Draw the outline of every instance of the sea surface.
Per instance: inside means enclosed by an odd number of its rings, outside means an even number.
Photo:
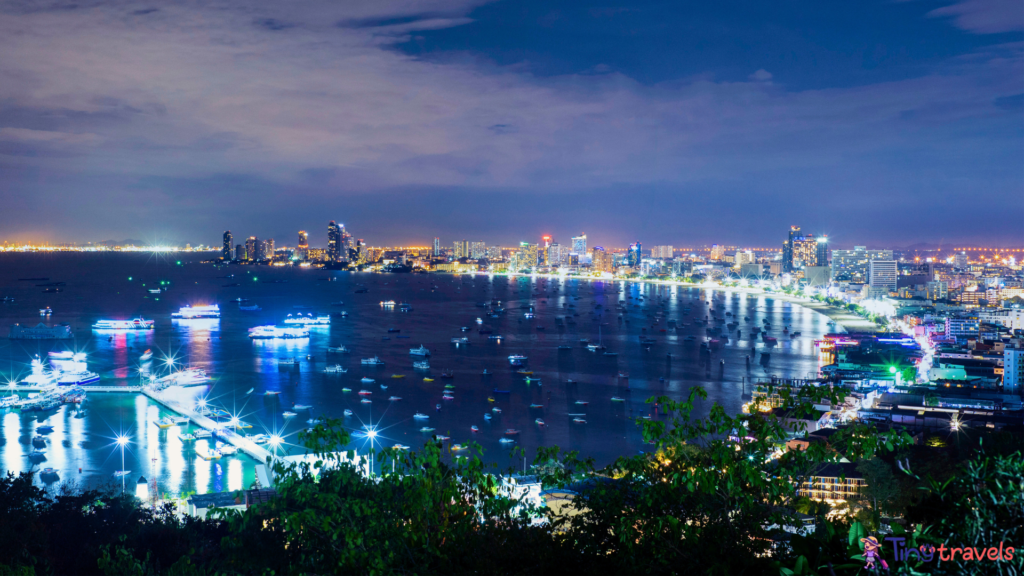
[[[164,375],[171,367],[200,366],[213,377],[209,385],[187,388],[177,394],[225,408],[254,426],[248,433],[277,433],[285,438],[280,453],[298,452],[296,434],[311,415],[282,416],[294,404],[312,405],[312,416],[342,417],[347,408],[354,414],[344,420],[356,434],[350,447],[362,452],[372,446],[362,432],[369,425],[379,431],[374,447],[403,444],[416,449],[435,434],[450,436],[452,443],[479,442],[485,459],[501,467],[523,468],[523,454],[511,455],[516,446],[532,461],[539,447],[556,445],[606,463],[647,449],[635,419],[664,417],[646,399],[661,395],[684,400],[692,386],[703,386],[710,396],[699,407],[705,413],[714,401],[735,413],[749,397],[752,379],[769,375],[801,378],[817,372],[820,362],[813,340],[829,331],[828,318],[797,305],[756,295],[645,283],[493,276],[350,273],[293,267],[213,266],[196,254],[0,253],[0,296],[15,297],[14,303],[0,303],[0,324],[69,323],[76,337],[71,341],[0,340],[0,385],[26,377],[32,357],[66,349],[87,353],[90,370],[101,374],[103,386],[139,384],[142,370]],[[196,455],[207,442],[182,443],[183,426],[160,430],[152,423],[169,412],[139,393],[89,393],[84,410],[66,406],[52,412],[0,412],[0,463],[10,472],[56,468],[57,477],[35,477],[39,484],[71,481],[83,486],[122,485],[114,471],[132,470],[123,480],[130,491],[142,476],[162,494],[238,490],[253,483],[255,461],[241,454],[207,462]],[[302,340],[252,341],[247,330],[258,325],[279,324],[290,314],[321,314],[347,312]],[[740,322],[707,360],[698,347],[709,331],[694,321],[709,315]],[[129,319],[140,316],[157,321],[154,331],[107,333],[90,328],[99,319]],[[170,315],[184,305],[220,304],[220,320],[173,321]],[[431,350],[429,372],[414,370],[409,350],[422,344]],[[749,329],[769,320],[779,344],[770,350]],[[30,457],[37,426],[53,425],[41,457]],[[527,355],[532,382],[508,365],[511,354]],[[491,319],[481,304],[497,301],[506,313]],[[613,356],[588,351],[580,339],[602,343]],[[383,367],[361,366],[360,359],[377,355],[386,363]],[[520,430],[513,445],[498,443],[509,428]],[[257,312],[240,311],[236,297],[263,308]],[[348,346],[350,354],[327,355],[327,345]],[[123,456],[114,439],[121,433],[131,438]],[[43,293],[47,282],[66,282],[59,293]],[[324,374],[327,364],[348,368],[346,375]],[[381,305],[386,301],[411,304],[409,312]],[[279,358],[299,358],[298,367],[279,367]],[[360,404],[359,389],[372,391],[371,404]],[[445,384],[454,384],[453,400],[442,400]],[[803,334],[793,340],[781,331],[786,326]],[[469,337],[470,345],[452,345],[452,337]],[[147,348],[155,354],[150,364],[139,362]],[[42,319],[38,311],[49,305],[54,313]],[[441,370],[454,370],[453,379],[441,379]],[[478,333],[489,327],[500,341]],[[429,420],[413,420],[416,411],[429,415]],[[642,346],[641,337],[656,341]]]

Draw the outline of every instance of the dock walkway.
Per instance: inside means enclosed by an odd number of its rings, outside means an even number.
[[[91,385],[60,386],[57,390],[64,389],[68,390],[73,389],[80,389],[87,393],[92,392],[115,393],[136,393],[143,392],[143,386],[113,386]],[[46,390],[54,390],[52,386],[47,387],[24,385],[18,385],[9,389],[16,392],[36,392]]]

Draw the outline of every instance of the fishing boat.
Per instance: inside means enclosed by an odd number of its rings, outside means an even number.
[[[340,365],[336,364],[332,366],[325,366],[322,372],[329,374],[343,374],[348,371]]]
[[[365,397],[360,400],[360,403],[365,404],[371,404],[372,402],[373,401],[368,398],[365,398]]]
[[[472,426],[471,427],[471,431],[474,432],[479,432],[479,430],[478,426],[474,425]],[[486,415],[484,416],[488,416],[490,415]]]
[[[622,398],[618,397],[613,397],[612,396],[611,401],[616,402],[622,402],[626,401]]]
[[[327,349],[328,353],[338,353],[336,354],[345,353],[349,353],[349,349],[348,349],[343,345],[339,345],[337,346],[328,346]]]
[[[361,365],[372,365],[381,366],[385,363],[376,356],[369,358],[361,359]]]
[[[429,433],[434,431],[436,429],[429,427],[422,427],[419,431],[423,433]]]
[[[398,379],[405,378],[405,375],[399,374],[392,374],[391,378],[394,379]]]
[[[414,419],[429,419],[429,416],[425,414],[421,413],[415,413],[413,416]]]
[[[543,405],[541,404],[530,404],[530,408],[532,409],[536,409],[543,408]]]
[[[360,382],[366,384],[371,384],[375,382],[375,380],[371,378],[367,377],[363,377]]]
[[[434,382],[435,380],[436,379],[426,377],[422,379],[424,380],[422,381],[427,382]]]
[[[349,409],[345,409],[343,413],[345,415],[343,416],[349,417],[353,415],[353,412]]]

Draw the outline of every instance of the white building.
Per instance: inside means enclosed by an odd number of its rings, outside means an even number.
[[[1024,388],[1024,349],[1016,348],[1006,348],[1004,351],[1004,357],[1003,392],[1018,393]]]
[[[868,285],[873,288],[885,288],[891,292],[896,290],[897,284],[897,263],[893,260],[870,260],[868,268]]]

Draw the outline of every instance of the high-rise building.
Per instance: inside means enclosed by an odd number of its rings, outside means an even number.
[[[298,236],[298,242],[297,246],[296,255],[299,259],[306,260],[308,257],[308,235],[306,231],[299,231]]]
[[[652,258],[660,258],[669,259],[673,257],[674,251],[673,246],[656,246],[652,248],[651,253]]]
[[[539,249],[540,251],[539,256],[541,264],[546,266],[551,265],[549,258],[549,249],[552,244],[552,237],[549,235],[544,235],[540,244]]]
[[[1003,392],[1015,394],[1019,392],[1024,386],[1024,349],[1020,348],[1010,348],[1008,347],[1004,349],[1003,360],[1004,371],[1003,378]]]
[[[629,250],[627,254],[627,266],[634,267],[639,266],[642,259],[642,247],[641,242],[637,241],[636,243],[630,244]]]
[[[227,261],[232,259],[232,248],[233,238],[232,234],[230,230],[224,232],[223,237],[222,260]]]
[[[724,253],[724,246],[713,244],[710,252],[709,259],[715,261],[721,261],[723,257]]]
[[[485,242],[481,241],[476,241],[470,243],[470,257],[475,260],[478,260],[486,258],[486,246]]]
[[[441,254],[441,249],[440,240],[437,236],[433,240],[433,251],[432,255],[435,257],[439,257]]]
[[[261,252],[262,260],[273,260],[275,253],[275,241],[272,239],[264,240],[261,246]]]
[[[800,236],[800,227],[796,226],[791,226],[788,239],[784,244],[783,249],[782,268],[784,272],[792,272],[794,268],[794,240]]]
[[[245,247],[244,245],[240,244],[235,246],[235,261],[245,261],[247,258]]]
[[[546,249],[546,261],[548,266],[559,266],[564,264],[569,252],[566,248],[557,243],[553,243]]]
[[[342,228],[333,219],[328,226],[327,260],[333,262],[338,262],[342,260],[342,246],[343,242],[342,235]]]
[[[260,260],[260,246],[258,238],[253,235],[246,240],[246,246],[245,250],[246,254],[246,260],[252,261],[256,261]]]
[[[470,257],[471,253],[469,241],[465,240],[460,241],[456,241],[454,244],[454,257],[457,259]]]
[[[593,271],[602,273],[614,271],[613,260],[604,248],[596,245],[591,251],[591,265]]]
[[[737,251],[735,257],[735,262],[734,267],[740,267],[747,264],[752,264],[756,262],[756,257],[752,251],[746,250],[748,251]]]
[[[827,267],[830,263],[829,253],[828,236],[826,235],[821,235],[817,237],[816,248],[816,261],[815,266],[820,267]]]
[[[572,237],[571,242],[571,253],[575,254],[581,257],[585,256],[587,252],[587,237],[585,233],[581,233],[581,235],[577,237]]]
[[[498,246],[491,246],[486,249],[485,255],[487,259],[492,260],[496,260],[501,259],[502,255],[502,249]]]
[[[515,255],[515,270],[530,269],[537,267],[539,260],[539,252],[537,244],[525,242],[521,242],[519,250]]]
[[[869,263],[869,284],[871,288],[885,288],[891,292],[896,290],[897,286],[897,263],[893,260],[871,260]]]
[[[959,269],[968,269],[968,258],[965,252],[962,252],[954,254],[953,267]]]
[[[840,281],[847,281],[865,284],[868,280],[868,266],[870,261],[877,260],[894,260],[893,250],[868,250],[863,246],[855,246],[853,250],[831,250],[831,267],[833,280]]]

